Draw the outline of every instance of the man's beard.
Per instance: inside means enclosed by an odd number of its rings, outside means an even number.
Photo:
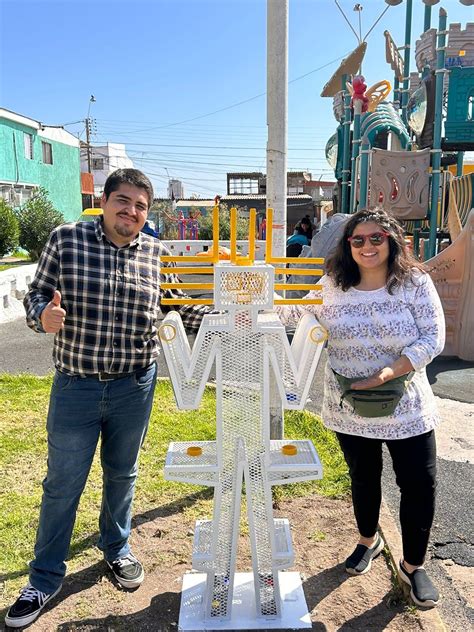
[[[132,225],[128,226],[121,224],[116,224],[114,227],[115,231],[120,235],[124,237],[129,237],[135,235],[137,232],[136,228]]]

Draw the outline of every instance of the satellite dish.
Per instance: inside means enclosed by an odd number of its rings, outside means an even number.
[[[361,64],[365,54],[367,46],[367,42],[362,42],[347,58],[343,59],[339,67],[324,87],[321,93],[321,97],[334,97],[338,92],[342,90],[342,79],[344,75],[354,75],[358,70]]]
[[[305,181],[311,181],[311,174],[305,171],[303,173],[303,177]]]

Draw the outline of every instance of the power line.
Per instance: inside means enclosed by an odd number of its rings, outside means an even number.
[[[205,118],[221,112],[229,110],[257,99],[267,94],[264,92],[249,98],[211,112],[184,120],[164,125],[149,128],[141,131],[150,131],[154,129],[163,129],[191,122]],[[336,62],[339,61],[348,56],[351,51],[330,61],[325,64],[302,75],[293,79],[288,82],[290,84],[300,80],[331,65]]]
[[[238,149],[236,150],[243,149],[259,151],[266,151],[265,147],[230,146],[228,145],[224,146],[208,145],[182,145],[174,144],[152,143],[136,143],[127,143],[128,145],[135,146],[144,146],[167,147],[187,148],[202,149]],[[288,151],[323,151],[326,149],[322,147],[316,147],[304,148],[299,147],[295,148],[288,148]],[[114,142],[113,140],[108,142]]]

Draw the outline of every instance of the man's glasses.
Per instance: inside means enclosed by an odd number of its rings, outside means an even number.
[[[388,236],[389,238],[389,233],[385,232],[378,232],[367,235],[353,235],[347,238],[353,248],[361,248],[365,245],[366,239],[369,239],[371,245],[375,246],[379,246],[383,244]]]

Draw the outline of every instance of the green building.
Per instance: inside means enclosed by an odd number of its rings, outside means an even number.
[[[62,213],[67,221],[77,220],[82,210],[80,155],[79,140],[60,126],[49,126],[14,112],[0,108],[0,182],[0,195],[11,205],[16,208],[22,205],[32,194],[37,187],[44,187],[48,192],[54,207]]]

